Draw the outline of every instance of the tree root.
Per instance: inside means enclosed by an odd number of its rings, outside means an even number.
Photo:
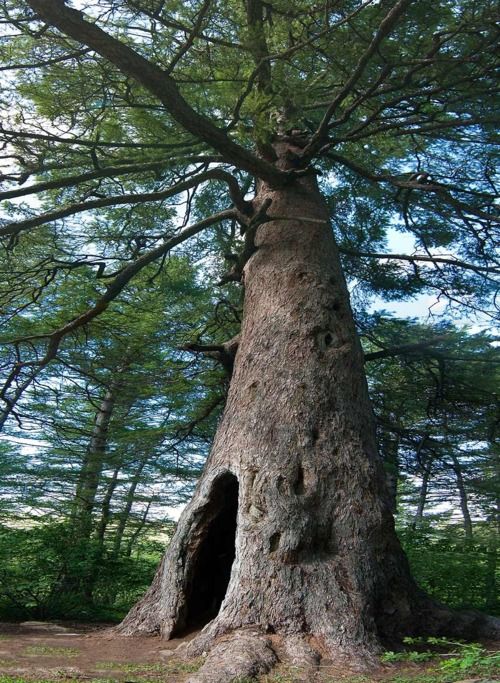
[[[229,683],[246,677],[250,678],[269,672],[278,661],[269,639],[256,630],[239,630],[223,638],[211,648],[201,669],[188,679],[187,683]]]
[[[462,611],[453,609],[430,600],[423,608],[424,619],[422,621],[421,635],[444,636],[459,638],[467,640],[482,639],[500,639],[500,618],[494,617],[475,610]]]
[[[317,649],[311,645],[305,637],[298,635],[291,635],[282,639],[282,648],[278,651],[279,659],[286,662],[293,670],[293,680],[299,683],[310,683],[318,669],[321,660],[321,656]],[[283,648],[283,655],[280,653]]]

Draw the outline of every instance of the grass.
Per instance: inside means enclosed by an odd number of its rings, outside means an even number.
[[[381,659],[386,665],[385,671],[374,678],[362,675],[344,676],[334,673],[328,666],[314,677],[314,683],[453,683],[467,679],[480,678],[488,681],[500,683],[500,652],[489,651],[479,644],[436,638],[420,639],[408,638],[405,645],[416,647],[402,652],[386,652]],[[193,673],[199,669],[204,660],[200,658],[189,662],[172,659],[165,662],[132,662],[100,661],[93,663],[92,668],[96,670],[97,677],[81,674],[81,678],[62,669],[51,678],[23,677],[0,675],[0,683],[95,683],[119,683],[117,678],[126,675],[131,683],[158,683],[169,680],[171,676]],[[237,683],[295,683],[305,680],[300,668],[281,665],[271,673],[257,678],[241,677]],[[31,646],[25,649],[23,654],[30,655],[74,657],[80,653],[78,649],[66,647]],[[13,666],[13,660],[0,660],[0,665]],[[98,678],[100,670],[105,677]],[[108,670],[111,677],[106,677]]]
[[[51,656],[74,657],[78,655],[80,652],[77,648],[63,647],[37,646],[29,646],[24,649],[23,654],[29,656]]]

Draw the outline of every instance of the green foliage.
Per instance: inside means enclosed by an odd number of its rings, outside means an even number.
[[[4,558],[0,571],[0,619],[57,618],[73,618],[93,620],[119,620],[149,585],[163,549],[163,544],[147,542],[138,547],[133,557],[120,557],[116,559],[102,559],[95,581],[94,600],[90,602],[76,590],[64,586],[61,582],[63,576],[70,577],[75,586],[85,577],[92,563],[92,545],[82,542],[76,542],[69,523],[33,524],[28,528],[12,528],[0,525],[0,556]]]
[[[408,645],[417,645],[421,647],[432,646],[433,649],[408,650],[399,652],[388,651],[380,658],[384,662],[390,663],[397,662],[406,662],[417,663],[440,659],[437,671],[442,672],[446,675],[493,675],[500,670],[500,652],[496,651],[490,652],[481,645],[476,643],[469,643],[461,641],[455,641],[440,637],[417,638],[408,637],[403,640]]]
[[[440,523],[439,516],[434,516],[433,524],[429,520],[416,530],[408,527],[399,529],[399,534],[408,557],[416,580],[423,589],[440,601],[456,608],[474,608],[496,614],[500,614],[500,606],[498,592],[494,590],[494,601],[489,600],[491,585],[496,586],[500,580],[500,570],[496,562],[496,554],[493,545],[496,541],[495,529],[486,524],[475,524],[475,544],[464,544],[462,529],[457,525]]]
[[[3,0],[0,11],[8,39],[0,42],[0,55],[8,73],[0,98],[3,161],[0,223],[46,216],[41,224],[6,237],[0,274],[0,304],[5,321],[0,341],[0,365],[6,376],[1,408],[11,413],[1,447],[0,611],[7,616],[120,615],[147,584],[159,552],[158,531],[169,525],[164,510],[185,501],[203,464],[223,402],[228,379],[220,368],[182,349],[192,341],[218,345],[239,332],[241,295],[233,284],[221,292],[213,287],[243,244],[236,220],[224,220],[139,269],[140,259],[187,226],[233,205],[224,182],[200,180],[185,192],[160,200],[157,195],[209,168],[229,171],[247,198],[256,192],[255,174],[232,160],[227,145],[201,139],[148,90],[148,84],[37,19],[23,1]],[[449,604],[498,611],[498,446],[498,366],[492,337],[455,328],[450,322],[459,306],[477,313],[482,324],[495,297],[493,232],[495,75],[495,4],[490,0],[422,0],[410,4],[376,49],[367,54],[391,3],[384,2],[311,4],[305,0],[277,0],[262,4],[262,20],[252,21],[242,1],[200,3],[107,0],[86,3],[84,11],[104,30],[171,75],[187,105],[249,153],[268,158],[269,144],[283,131],[296,128],[311,136],[334,101],[322,150],[306,163],[318,173],[353,296],[358,325],[367,354],[404,344],[424,343],[424,348],[366,364],[377,419],[380,453],[397,488],[400,534],[420,585]],[[422,295],[448,302],[449,321],[431,326],[370,313],[374,301],[404,301]],[[64,336],[51,366],[37,365],[48,348],[48,336],[91,309],[132,264],[138,273],[92,320]],[[401,235],[425,261],[380,258]],[[111,387],[114,401],[107,427],[96,440],[95,427]],[[416,171],[429,173],[438,188],[408,186]],[[442,505],[462,510],[463,529]],[[154,200],[137,202],[129,196],[146,194]],[[445,251],[448,263],[431,260]],[[64,206],[67,216],[49,217]]]

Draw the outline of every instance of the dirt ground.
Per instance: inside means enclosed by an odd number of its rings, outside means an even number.
[[[87,625],[67,623],[63,625],[43,622],[24,622],[20,624],[0,623],[0,675],[37,680],[66,680],[70,679],[85,680],[102,683],[110,681],[153,681],[157,680],[180,683],[186,679],[189,673],[199,668],[200,662],[186,663],[172,657],[171,651],[180,644],[180,640],[167,641],[152,637],[111,637],[105,625]]]
[[[173,651],[183,641],[179,639],[168,641],[153,637],[119,637],[110,633],[109,626],[74,623],[24,622],[19,624],[0,623],[0,683],[22,683],[26,681],[46,682],[50,681],[86,683],[184,683],[192,672],[196,671],[202,664],[202,660],[186,662],[176,657]],[[375,674],[352,676],[330,664],[323,667],[316,680],[340,683],[446,683],[458,681],[462,683],[500,683],[500,677],[464,674],[444,677],[433,677],[425,665],[395,663],[383,666]],[[303,683],[305,679],[279,668],[263,678],[264,683],[294,683],[299,680]],[[488,643],[488,647],[497,650],[499,644]]]

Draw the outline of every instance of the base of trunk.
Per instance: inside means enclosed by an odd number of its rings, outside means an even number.
[[[170,638],[201,627],[199,634],[174,652],[187,659],[204,656],[205,661],[200,671],[189,679],[189,683],[222,683],[263,674],[280,662],[293,667],[296,681],[311,681],[320,661],[332,661],[343,669],[357,672],[376,669],[383,646],[392,646],[406,636],[444,636],[469,640],[500,638],[500,620],[474,611],[456,612],[431,600],[411,580],[404,556],[398,544],[391,549],[384,545],[385,565],[372,565],[379,578],[377,599],[369,592],[354,597],[348,590],[357,576],[351,562],[346,561],[342,568],[336,554],[278,555],[279,543],[266,530],[263,536],[270,539],[267,573],[255,556],[256,576],[249,570],[243,571],[241,554],[237,548],[237,533],[242,533],[242,516],[248,508],[241,499],[247,483],[243,476],[241,487],[235,474],[221,468],[208,467],[193,498],[180,519],[177,531],[150,589],[117,629],[121,635],[158,634]],[[280,586],[282,580],[289,585],[288,599],[284,601]]]
[[[325,647],[325,642],[309,634],[269,635],[256,628],[241,628],[217,637],[213,636],[215,624],[210,624],[194,639],[179,646],[172,654],[179,658],[188,660],[201,656],[205,658],[202,666],[186,683],[232,683],[257,677],[269,672],[278,665],[285,665],[287,672],[292,672],[294,683],[311,683],[325,666],[343,674],[372,674],[381,668],[379,656],[382,647],[362,648],[348,651],[344,648]],[[437,635],[467,640],[500,637],[500,620],[477,612],[456,612],[428,601],[425,614],[428,620],[428,629],[419,630],[419,635]]]

